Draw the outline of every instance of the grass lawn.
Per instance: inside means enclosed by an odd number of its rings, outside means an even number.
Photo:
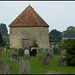
[[[35,56],[37,57],[31,57],[30,62],[30,74],[44,74],[46,72],[53,71],[60,72],[62,74],[75,74],[75,67],[69,66],[64,67],[60,67],[56,66],[58,63],[58,58],[60,57],[59,53],[58,55],[54,55],[52,60],[51,61],[50,66],[41,66],[41,64],[40,59],[39,61],[40,56],[46,56],[46,53],[39,53]],[[19,61],[10,61],[10,56],[9,58],[10,53],[8,52],[7,51],[4,55],[4,57],[0,57],[0,60],[5,60],[7,64],[13,67],[14,67],[14,74],[19,74]],[[21,60],[25,57],[21,57],[19,59]],[[17,54],[18,54],[17,50],[16,53]]]

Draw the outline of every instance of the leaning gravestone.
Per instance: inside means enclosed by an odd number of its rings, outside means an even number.
[[[6,61],[0,61],[0,74],[13,74],[14,72],[14,68],[10,66],[6,65]]]
[[[4,56],[4,50],[1,46],[0,49],[0,56]]]
[[[15,54],[15,52],[14,48],[10,48],[10,55]]]
[[[25,54],[29,54],[29,50],[27,49],[25,50],[24,51]]]
[[[40,52],[42,52],[42,48],[40,48]]]
[[[19,48],[19,50],[18,55],[23,57],[24,55],[24,49],[23,48]]]
[[[19,63],[19,74],[30,74],[30,61],[28,60],[22,59],[24,60],[20,60]]]
[[[14,55],[10,55],[10,61],[18,61],[18,55],[16,54],[12,54]]]
[[[50,57],[42,57],[40,58],[41,60],[41,65],[44,66],[49,66],[50,64]]]

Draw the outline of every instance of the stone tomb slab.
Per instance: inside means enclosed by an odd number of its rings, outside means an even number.
[[[19,63],[19,74],[30,74],[30,61],[28,60],[22,59],[24,60],[20,60]]]
[[[16,54],[12,54],[14,55],[10,55],[10,61],[18,61],[18,55]]]
[[[52,71],[44,73],[47,74],[57,74],[57,75],[61,73],[53,71]]]
[[[6,61],[0,61],[0,74],[13,74],[14,72],[14,68],[8,65],[6,65]]]
[[[24,49],[23,48],[19,48],[19,50],[18,55],[22,57],[24,56]]]

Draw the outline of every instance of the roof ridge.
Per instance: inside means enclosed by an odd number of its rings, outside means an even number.
[[[30,26],[34,27],[38,26],[36,27],[49,27],[49,25],[41,18],[43,17],[39,17],[41,16],[34,10],[34,7],[33,9],[30,5],[24,9],[21,13],[22,14],[19,14],[15,20],[8,26],[12,27],[16,26],[15,27],[19,26],[23,26],[30,27]]]
[[[36,15],[35,17],[34,12],[33,14],[31,8],[30,11],[34,17],[34,18],[37,22],[39,25],[40,25],[37,19],[36,20]],[[33,10],[35,11],[34,8]]]

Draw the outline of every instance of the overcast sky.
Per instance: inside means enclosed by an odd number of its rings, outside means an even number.
[[[74,1],[70,2],[72,1],[0,1],[0,23],[3,23],[7,25],[9,32],[10,30],[8,26],[24,9],[30,4],[34,9],[46,22],[50,27],[49,26],[49,31],[51,31],[53,29],[57,29],[57,30],[62,32],[62,31],[66,30],[67,27],[71,26],[75,26],[75,2]]]

